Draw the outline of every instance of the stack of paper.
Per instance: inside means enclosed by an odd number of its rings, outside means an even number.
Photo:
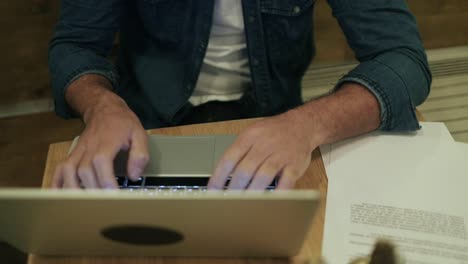
[[[347,263],[355,257],[369,254],[375,241],[382,237],[395,243],[399,251],[408,264],[415,263],[468,263],[468,145],[454,142],[445,126],[440,123],[422,123],[422,128],[419,132],[411,134],[388,134],[376,133],[342,142],[321,148],[329,181],[328,186],[327,202],[323,249],[323,255],[329,264],[340,264]]]

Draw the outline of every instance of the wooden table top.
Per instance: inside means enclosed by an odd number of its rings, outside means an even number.
[[[159,257],[46,257],[34,255],[29,255],[28,264],[53,264],[57,263],[76,264],[122,264],[126,263],[139,264],[143,264],[156,263],[160,264],[185,263],[217,263],[236,264],[277,263],[310,263],[307,261],[320,255],[322,242],[325,212],[326,194],[328,182],[320,153],[317,148],[312,154],[312,161],[310,166],[303,177],[296,184],[296,189],[316,189],[321,193],[322,199],[318,210],[306,240],[298,256],[288,259],[248,258],[203,258]],[[172,135],[199,135],[222,134],[238,134],[247,126],[255,121],[255,119],[240,120],[212,123],[157,129],[148,131],[149,134]],[[51,185],[51,180],[55,167],[66,155],[72,141],[50,144],[46,166],[43,178],[43,187],[47,187]]]

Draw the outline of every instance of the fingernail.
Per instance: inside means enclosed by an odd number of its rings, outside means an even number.
[[[103,184],[102,182],[101,189],[109,190],[113,190],[118,189],[118,187],[116,183],[108,182],[104,182]]]
[[[212,186],[208,186],[209,189],[214,190],[222,190],[224,186],[214,185],[210,185]]]
[[[103,186],[103,189],[108,190],[113,190],[117,189],[117,187],[113,185],[107,185]]]
[[[135,179],[136,179],[141,176],[142,172],[142,169],[140,168],[137,168],[133,169],[133,170],[130,175],[130,178]]]

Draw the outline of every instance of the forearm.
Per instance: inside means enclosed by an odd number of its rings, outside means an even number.
[[[121,24],[121,16],[124,5],[123,0],[109,0],[105,1],[93,0],[86,1],[62,0],[60,7],[60,15],[55,28],[54,33],[49,46],[49,66],[55,102],[55,110],[58,115],[64,118],[69,118],[76,117],[72,110],[78,111],[78,109],[71,109],[65,98],[65,92],[76,79],[87,74],[98,74],[107,78],[115,89],[119,83],[119,77],[117,71],[112,63],[106,59],[111,50],[115,34],[118,31]]]
[[[103,76],[95,74],[85,74],[70,84],[66,91],[65,98],[67,102],[74,111],[83,118],[86,123],[95,111],[103,111],[111,109],[115,105],[123,106],[125,103],[121,98],[111,91],[112,87],[111,83]]]
[[[381,123],[378,130],[385,131],[414,131],[419,129],[419,124],[415,114],[415,107],[423,102],[429,94],[431,82],[431,73],[415,19],[404,0],[378,1],[328,0],[330,6],[359,62],[359,65],[338,81],[339,85],[345,82],[352,82],[359,83],[368,88],[378,100],[381,112]]]
[[[313,149],[318,145],[335,142],[343,139],[363,134],[377,129],[380,124],[380,109],[378,101],[368,89],[357,83],[345,83],[339,90],[331,94],[309,102],[302,106],[292,110],[287,113],[298,122],[302,124],[302,128],[309,132],[310,138],[310,145]]]

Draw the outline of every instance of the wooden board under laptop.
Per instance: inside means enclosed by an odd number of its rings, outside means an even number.
[[[312,162],[306,173],[298,182],[296,186],[297,189],[316,189],[321,193],[322,197],[319,209],[315,217],[311,228],[299,255],[291,259],[279,259],[259,258],[255,259],[219,258],[189,258],[159,257],[54,257],[49,257],[30,255],[28,261],[29,264],[62,263],[78,264],[117,263],[134,263],[138,264],[161,263],[248,263],[304,263],[307,259],[315,258],[320,255],[321,250],[327,186],[327,179],[320,153],[317,149],[312,155]],[[255,118],[254,119],[240,120],[185,126],[159,129],[149,131],[150,134],[173,135],[199,135],[222,134],[238,134],[251,123],[255,122]],[[50,147],[46,167],[43,180],[43,187],[50,186],[52,174],[57,163],[63,159],[66,155],[72,141],[53,144]]]

